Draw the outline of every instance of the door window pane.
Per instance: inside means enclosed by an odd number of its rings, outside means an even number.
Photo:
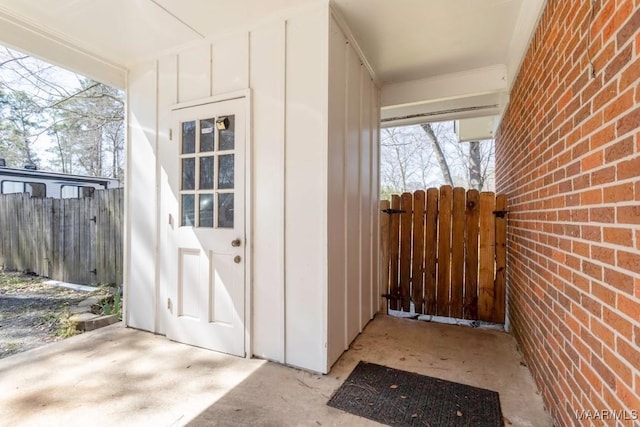
[[[200,120],[200,152],[209,152],[214,151],[215,119],[211,118],[211,119]]]
[[[218,189],[234,189],[234,154],[228,155],[220,155],[218,165]]]
[[[214,198],[213,194],[203,194],[199,196],[199,227],[213,227],[213,198]]]
[[[226,130],[219,130],[219,151],[229,150],[233,150],[235,147],[235,120],[233,115],[227,117],[228,125]]]
[[[200,172],[199,189],[214,189],[214,156],[208,157],[200,157]]]
[[[194,207],[194,203],[195,195],[182,195],[182,209],[181,226],[194,226],[195,220],[194,213],[195,215]]]
[[[234,228],[234,193],[222,193],[218,195],[218,227],[223,228]]]
[[[189,154],[195,152],[195,141],[196,121],[190,121],[182,123],[182,154]]]
[[[195,158],[182,159],[182,190],[191,190],[195,189]]]

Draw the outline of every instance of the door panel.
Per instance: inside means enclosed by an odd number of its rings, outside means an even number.
[[[162,191],[163,205],[170,206],[165,242],[168,246],[162,250],[164,263],[174,263],[175,267],[165,269],[171,277],[166,278],[168,299],[166,309],[167,336],[173,340],[244,357],[245,266],[245,99],[237,99],[177,110],[172,113],[172,129],[176,130],[168,155],[161,157],[166,164],[167,179]]]

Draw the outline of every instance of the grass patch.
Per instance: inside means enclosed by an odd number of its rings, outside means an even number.
[[[6,351],[10,353],[15,352],[19,347],[19,343],[17,343],[13,341],[3,341],[1,342],[0,343],[0,347],[4,349]]]
[[[98,303],[92,306],[92,312],[96,314],[105,315],[117,315],[118,319],[122,321],[122,289],[113,285],[112,285],[102,287],[106,290],[107,296]]]
[[[70,319],[70,313],[63,313],[58,316],[58,326],[55,332],[55,335],[63,339],[76,335],[80,332],[77,329],[77,322]]]

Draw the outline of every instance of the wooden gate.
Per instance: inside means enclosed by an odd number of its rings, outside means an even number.
[[[413,303],[415,313],[502,323],[505,319],[506,215],[506,196],[487,192],[444,186],[400,195],[393,195],[390,202],[386,200],[381,202],[381,208],[384,213],[381,218],[382,280],[386,282],[387,291],[386,298],[391,309],[409,312]]]
[[[0,195],[0,266],[9,270],[29,271],[38,275],[62,281],[87,284],[98,283],[122,283],[123,239],[123,188],[95,191],[93,197],[74,199],[31,198],[28,193]]]

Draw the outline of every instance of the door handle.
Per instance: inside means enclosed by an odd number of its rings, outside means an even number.
[[[241,243],[241,241],[238,237],[231,242],[231,246],[234,247],[240,247]]]
[[[237,264],[239,264],[241,261],[241,257],[239,256],[235,256],[234,258],[234,262]]]

